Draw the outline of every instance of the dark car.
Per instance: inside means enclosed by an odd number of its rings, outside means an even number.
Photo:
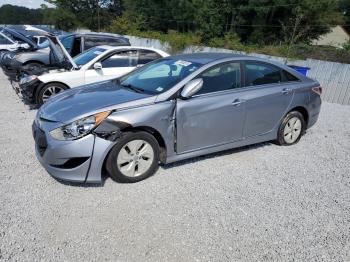
[[[18,81],[21,74],[23,72],[30,75],[32,71],[36,74],[44,68],[48,67],[54,69],[65,68],[64,64],[57,63],[57,59],[52,54],[52,49],[50,48],[49,41],[47,41],[42,44],[37,46],[35,50],[31,49],[30,51],[18,52],[4,59],[1,66],[5,74],[13,81]],[[90,32],[88,33],[75,33],[59,36],[61,42],[71,57],[75,56],[90,48],[101,45],[118,46],[130,46],[130,43],[128,39],[120,35],[103,33],[96,33]]]

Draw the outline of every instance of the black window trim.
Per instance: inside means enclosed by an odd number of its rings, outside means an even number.
[[[279,69],[279,72],[281,80],[282,80],[283,76],[282,75],[282,68],[273,64],[268,63],[266,62],[255,60],[245,60],[243,61],[244,79],[244,84],[243,88],[261,87],[270,86],[277,86],[282,84],[285,83],[281,81],[277,83],[273,83],[257,85],[247,85],[246,81],[247,79],[246,68],[246,64],[252,63],[255,64],[268,65],[266,66],[273,67]]]
[[[210,70],[218,66],[225,65],[225,64],[238,63],[240,64],[240,87],[231,89],[224,90],[213,92],[202,94],[196,95],[196,94],[191,97],[191,99],[194,98],[206,97],[228,93],[232,93],[242,89],[244,81],[243,76],[244,78],[243,70],[242,72],[243,66],[243,60],[230,60],[232,61],[228,61],[216,64],[204,70],[196,75],[192,80],[196,79],[201,75]],[[182,88],[180,92],[179,93],[180,95],[183,88]]]

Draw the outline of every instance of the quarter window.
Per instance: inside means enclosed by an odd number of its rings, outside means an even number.
[[[241,87],[241,67],[239,62],[234,62],[232,63],[227,63],[216,66],[202,73],[199,77],[203,79],[203,86],[201,90],[197,94],[197,95],[210,93],[233,89]]]
[[[252,63],[246,62],[245,65],[246,82],[246,86],[252,86],[270,84],[280,83],[281,81],[281,71],[279,68],[272,65],[265,64],[261,63]]]
[[[136,67],[137,63],[138,57],[137,51],[133,50],[134,51],[127,51],[119,52],[102,61],[102,67],[104,68],[123,67]]]

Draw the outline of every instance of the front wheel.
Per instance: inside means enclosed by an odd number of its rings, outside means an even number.
[[[64,85],[59,83],[52,83],[44,86],[39,90],[36,93],[36,98],[37,104],[41,105],[45,103],[48,99],[57,94],[67,89],[68,88]]]
[[[157,140],[150,134],[146,132],[130,132],[124,134],[118,141],[118,142],[112,149],[106,161],[106,167],[112,179],[118,182],[131,183],[138,182],[152,176],[157,171],[159,159],[159,146]]]
[[[306,128],[306,124],[303,116],[300,112],[294,111],[292,111],[286,115],[281,124],[278,133],[277,144],[287,146],[292,145],[298,143],[304,133]]]

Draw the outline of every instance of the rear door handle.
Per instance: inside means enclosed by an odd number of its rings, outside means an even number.
[[[240,105],[245,102],[247,101],[241,99],[237,99],[232,102],[232,106],[240,106]]]
[[[282,91],[283,94],[290,94],[292,91],[292,89],[288,88],[284,88]]]

